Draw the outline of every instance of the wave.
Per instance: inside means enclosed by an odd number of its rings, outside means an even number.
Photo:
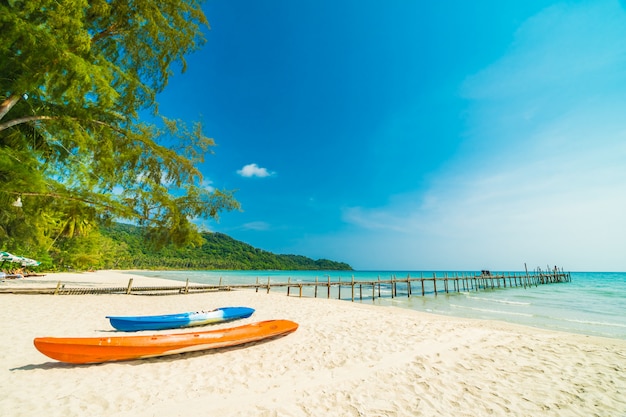
[[[510,300],[486,298],[482,297],[477,297],[469,295],[468,296],[467,298],[474,300],[486,301],[491,302],[503,304],[516,305],[531,305],[531,303],[529,302],[512,301]]]
[[[562,318],[563,321],[576,323],[590,325],[602,326],[613,327],[626,328],[626,324],[611,322],[604,322],[588,320],[581,320]]]
[[[472,307],[458,305],[454,304],[450,304],[451,307],[456,308],[482,312],[486,313],[490,313],[508,315],[528,317],[533,317],[533,314],[514,312],[498,310],[489,309]]]

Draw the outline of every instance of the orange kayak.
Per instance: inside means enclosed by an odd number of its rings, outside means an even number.
[[[34,338],[34,345],[43,354],[58,361],[78,364],[83,363],[96,363],[147,358],[233,346],[258,341],[283,335],[293,332],[298,328],[298,323],[286,320],[269,320],[226,329],[184,333],[106,337],[61,338],[51,337]]]

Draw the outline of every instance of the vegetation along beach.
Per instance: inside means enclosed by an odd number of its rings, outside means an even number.
[[[0,416],[39,417],[267,416],[468,417],[485,416],[626,417],[626,215],[626,0],[542,0],[507,2],[488,0],[436,2],[192,0],[0,0]]]

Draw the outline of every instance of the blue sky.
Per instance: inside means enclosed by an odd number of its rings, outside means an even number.
[[[211,25],[205,48],[189,57],[187,73],[175,75],[159,98],[161,112],[168,117],[204,121],[206,134],[218,143],[202,168],[207,186],[235,190],[243,211],[222,214],[218,222],[206,221],[201,226],[272,252],[349,262],[355,269],[426,270],[518,270],[556,264],[568,270],[626,271],[626,4],[616,0],[572,1],[377,1],[210,0],[203,6]]]

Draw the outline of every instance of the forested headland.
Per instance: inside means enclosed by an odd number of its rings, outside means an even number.
[[[126,224],[115,223],[101,230],[102,236],[110,242],[112,250],[107,254],[103,254],[97,262],[101,268],[112,269],[184,269],[207,270],[215,269],[236,270],[352,270],[351,266],[346,263],[322,259],[315,260],[301,255],[293,255],[275,254],[252,246],[221,233],[206,232],[201,234],[203,241],[201,245],[182,248],[172,245],[167,245],[159,249],[155,248],[150,242],[146,241],[139,227]]]

